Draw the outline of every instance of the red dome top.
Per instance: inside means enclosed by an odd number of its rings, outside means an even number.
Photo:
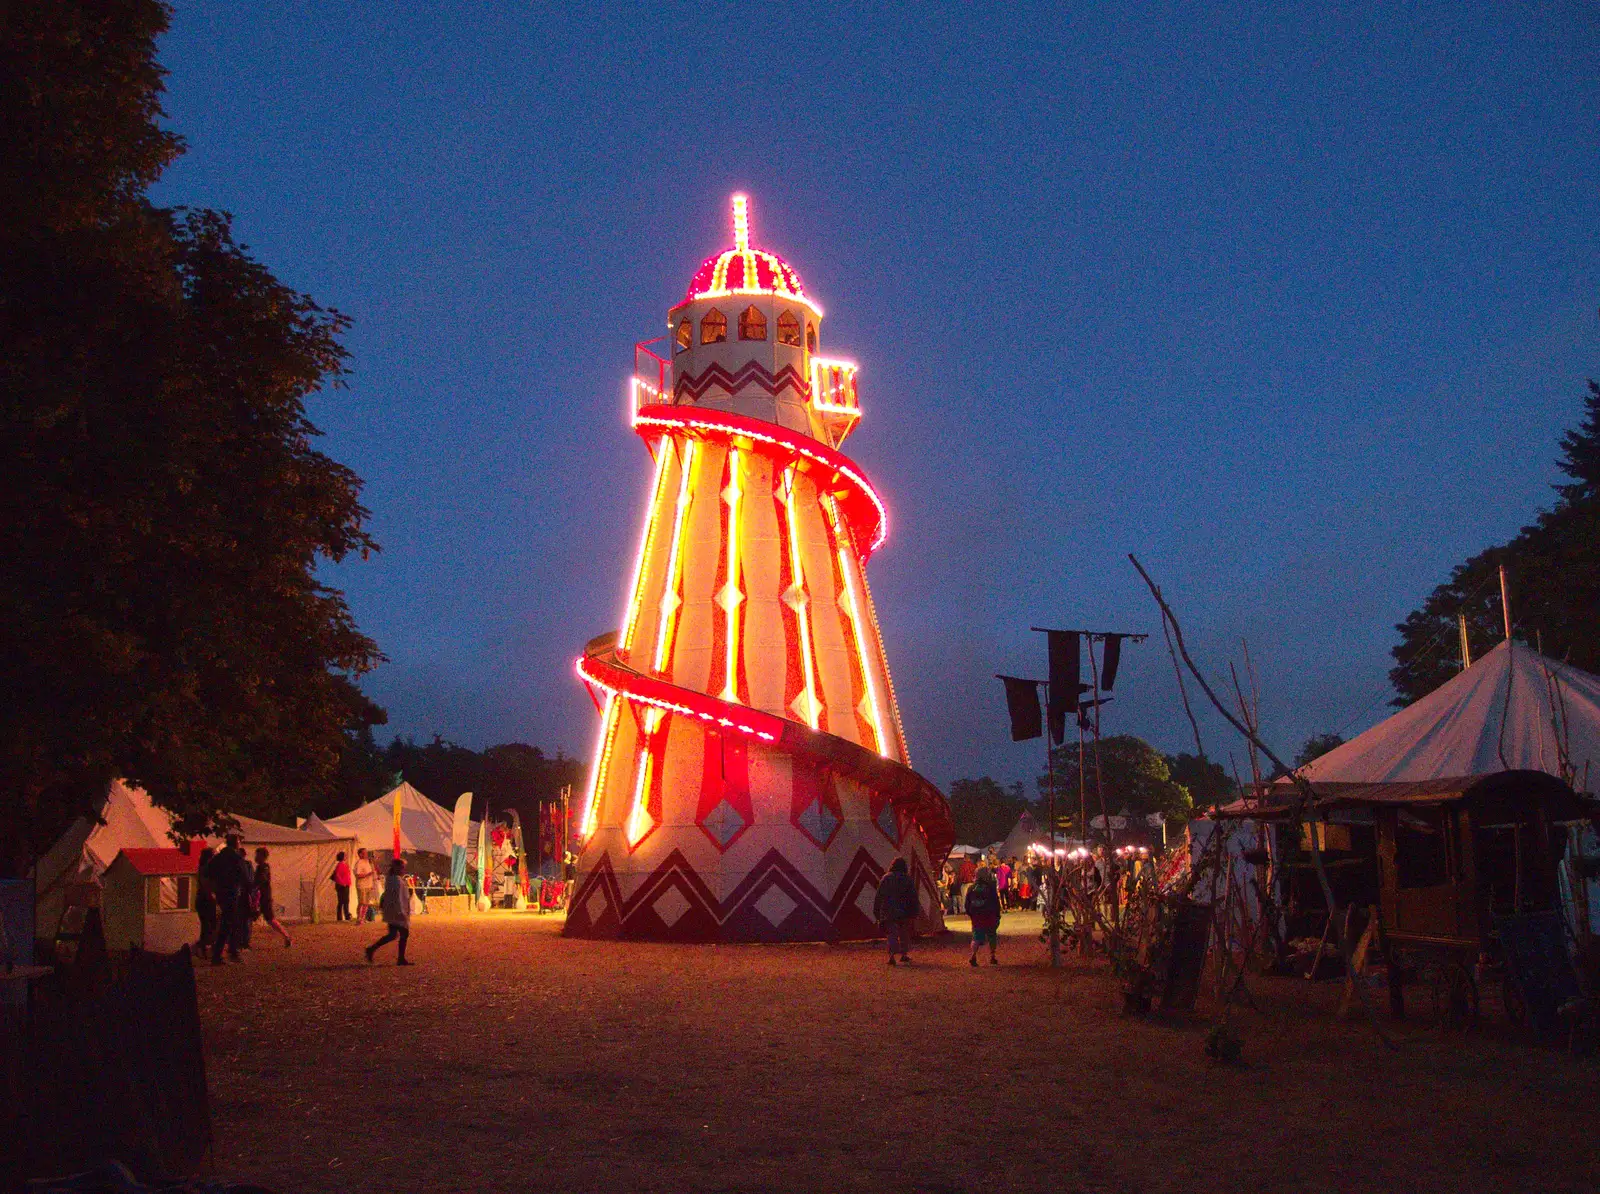
[[[809,302],[797,271],[777,255],[750,246],[749,239],[746,196],[737,193],[733,198],[735,246],[706,259],[692,277],[684,301],[734,294],[769,294],[785,296]]]

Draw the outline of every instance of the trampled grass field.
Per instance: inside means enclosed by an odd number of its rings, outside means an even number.
[[[557,919],[510,913],[413,922],[410,968],[365,964],[360,948],[378,935],[375,926],[302,926],[291,950],[261,932],[246,964],[198,972],[221,1174],[257,1181],[283,1194],[551,1190],[912,1190],[941,1191],[1594,1190],[1600,1182],[1600,1063],[1530,1046],[1491,1026],[1462,1037],[1421,1022],[1397,1027],[1400,1051],[1386,1053],[1360,1018],[1334,1022],[1337,985],[1252,978],[1263,1013],[1235,1011],[1247,1065],[1214,1068],[1202,1053],[1211,1008],[1180,1024],[1119,1018],[1117,986],[1101,963],[1048,970],[1033,916],[1010,916],[1002,927],[1002,967],[969,968],[963,936],[921,945],[913,967],[889,969],[875,946],[690,947],[563,940]]]

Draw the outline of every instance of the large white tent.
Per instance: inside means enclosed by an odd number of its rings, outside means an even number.
[[[1308,764],[1300,774],[1317,781],[1384,782],[1482,774],[1509,769],[1537,770],[1560,776],[1565,755],[1575,789],[1593,791],[1600,782],[1600,677],[1548,659],[1525,645],[1503,642],[1436,690],[1348,742]]]
[[[42,937],[53,937],[60,920],[69,884],[96,883],[121,850],[129,848],[172,848],[171,819],[142,789],[119,780],[111,783],[100,811],[101,823],[80,817],[36,865],[36,932]],[[274,894],[281,918],[289,920],[309,919],[313,905],[320,919],[334,918],[334,891],[328,879],[338,850],[354,851],[355,841],[351,834],[320,835],[236,815],[243,844],[252,854],[256,846],[267,846],[273,870]]]
[[[352,835],[344,834],[318,834],[235,815],[243,845],[253,859],[256,846],[268,848],[273,882],[273,893],[279,917],[286,920],[333,920],[336,916],[336,894],[331,878],[337,855],[341,851],[353,858],[356,843]]]
[[[326,829],[340,836],[354,837],[359,845],[371,851],[391,851],[393,843],[393,821],[395,800],[400,802],[401,849],[403,853],[421,851],[450,857],[453,821],[452,812],[436,804],[408,783],[403,783],[389,793],[350,812],[321,822]]]
[[[1566,778],[1578,792],[1593,792],[1600,786],[1600,676],[1551,660],[1526,646],[1503,641],[1471,666],[1423,698],[1303,768],[1301,773],[1311,780],[1361,782],[1410,781],[1490,773],[1508,769],[1536,770]],[[1600,932],[1600,883],[1590,882],[1589,900],[1592,931]],[[1600,851],[1600,837],[1588,826],[1579,836],[1579,848],[1588,855]]]

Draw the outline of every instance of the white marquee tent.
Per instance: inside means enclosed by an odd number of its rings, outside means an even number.
[[[1523,645],[1502,642],[1471,666],[1417,702],[1307,765],[1301,774],[1317,781],[1383,782],[1484,774],[1509,769],[1527,769],[1562,775],[1562,754],[1567,755],[1575,789],[1593,791],[1600,785],[1600,677],[1554,661]]]
[[[319,822],[325,829],[343,837],[354,837],[359,845],[371,851],[391,851],[393,842],[393,813],[395,800],[400,800],[401,852],[423,851],[450,857],[453,813],[436,804],[408,783],[403,784],[379,799],[371,801],[348,813]]]
[[[1307,765],[1301,772],[1311,780],[1361,782],[1419,780],[1490,773],[1508,769],[1538,770],[1566,778],[1577,791],[1593,793],[1600,787],[1600,676],[1553,661],[1524,645],[1502,642],[1471,666],[1417,702]],[[1600,933],[1600,883],[1589,884],[1591,928]],[[1589,855],[1600,851],[1600,839],[1592,828],[1584,828],[1578,848]]]

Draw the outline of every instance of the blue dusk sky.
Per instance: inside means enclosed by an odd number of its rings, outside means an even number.
[[[1385,716],[1393,626],[1466,556],[1510,536],[1552,497],[1558,436],[1578,420],[1587,376],[1600,376],[1600,26],[1590,5],[969,6],[345,4],[179,3],[163,50],[170,121],[190,147],[157,190],[158,200],[230,210],[239,237],[285,281],[350,316],[351,386],[313,400],[324,450],[360,472],[381,555],[326,570],[389,660],[365,681],[396,733],[482,746],[517,739],[588,758],[597,718],[571,667],[585,640],[615,626],[644,505],[649,459],[623,414],[632,343],[658,334],[698,263],[730,242],[728,195],[749,192],[755,243],[789,259],[827,311],[822,347],[860,361],[864,421],[848,446],[889,503],[894,525],[870,575],[916,766],[939,784],[975,774],[1032,781],[1040,745],[1009,743],[997,671],[1041,673],[1045,654],[1034,623],[1154,631],[1127,653],[1106,731],[1139,733],[1166,750],[1193,749],[1154,607],[1125,554],[1138,553],[1175,604],[1203,667],[1218,676],[1249,639],[1266,737],[1290,754],[1315,731],[1357,732]],[[1209,715],[1201,722],[1212,757],[1243,753]]]

